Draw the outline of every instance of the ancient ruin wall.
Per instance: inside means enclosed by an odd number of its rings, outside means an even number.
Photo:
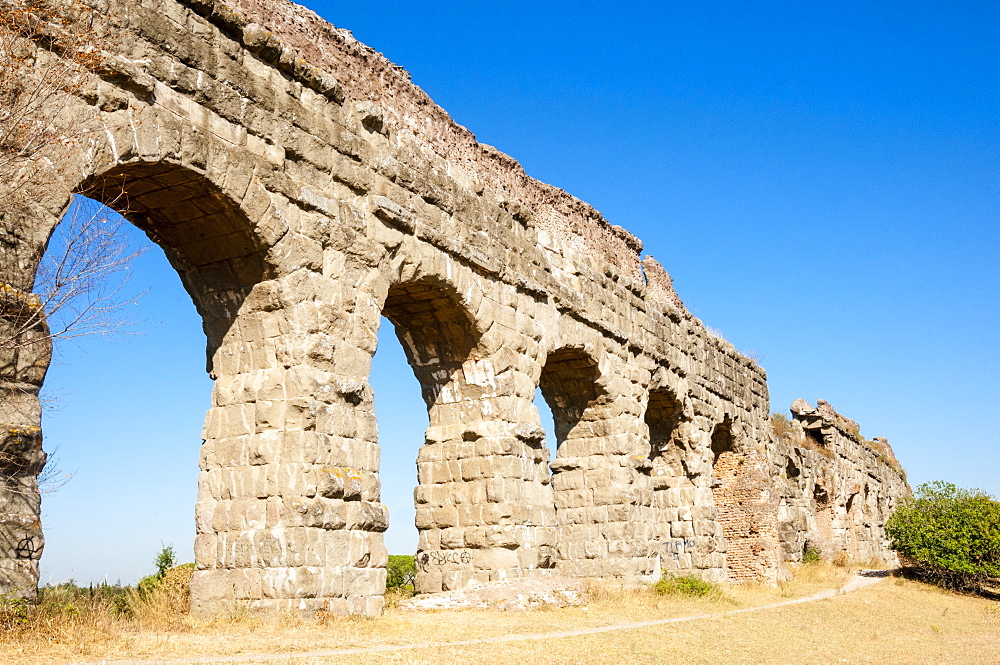
[[[843,559],[889,565],[898,563],[895,553],[889,549],[884,526],[899,500],[911,493],[904,474],[885,438],[864,439],[857,423],[837,413],[829,403],[819,400],[815,409],[800,398],[791,407],[792,420],[778,420],[776,444],[770,454],[775,491],[779,497],[778,511],[779,533],[785,561],[800,561],[807,548],[814,550],[827,560]]]
[[[29,197],[0,211],[0,281],[15,300],[28,302],[38,256],[74,191],[115,206],[163,248],[202,315],[215,387],[202,436],[192,603],[196,613],[219,613],[238,601],[254,608],[375,614],[381,609],[386,557],[382,534],[391,518],[380,501],[378,434],[368,376],[382,314],[392,323],[422,388],[431,422],[421,446],[415,441],[419,590],[432,591],[508,577],[558,572],[633,581],[655,579],[662,568],[720,579],[774,578],[780,566],[778,494],[766,462],[776,458],[764,371],[688,314],[661,265],[640,255],[641,243],[572,195],[529,178],[512,158],[478,142],[383,57],[294,3],[201,0],[111,0],[99,8],[115,39],[85,86],[59,101],[74,135],[45,154],[58,176],[31,184]],[[38,394],[48,362],[48,346],[40,343],[0,353],[0,422],[34,462],[42,459]],[[32,465],[4,471],[28,489],[16,502],[4,494],[2,587],[30,596],[43,544]],[[539,385],[557,423],[552,460],[532,400]],[[58,57],[41,38],[34,46],[40,57]],[[12,308],[5,308],[0,325],[13,325]]]

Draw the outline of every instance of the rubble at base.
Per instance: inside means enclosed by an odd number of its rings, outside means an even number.
[[[586,603],[586,589],[583,579],[563,576],[550,575],[528,578],[507,579],[484,583],[471,582],[465,589],[423,594],[400,602],[397,607],[403,610],[491,609],[506,611],[529,610],[544,606],[562,607],[572,605],[582,605]]]

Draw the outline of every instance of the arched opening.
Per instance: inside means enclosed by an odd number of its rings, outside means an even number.
[[[858,492],[852,492],[848,497],[844,509],[843,541],[847,555],[854,560],[861,560],[860,547],[866,540],[863,533],[863,527],[861,517],[863,510],[862,504],[864,500]]]
[[[727,416],[714,429],[711,436],[711,448],[713,455],[713,472],[716,478],[722,479],[724,473],[728,475],[729,466],[735,469],[737,460],[735,453],[735,442],[732,431],[732,420]]]
[[[264,275],[263,249],[255,240],[251,224],[238,205],[204,176],[179,166],[166,164],[130,164],[112,169],[83,183],[77,191],[123,215],[161,248],[194,303],[207,339],[208,369],[215,382],[211,407],[200,435],[192,431],[191,439],[204,438],[200,449],[199,500],[196,511],[195,559],[198,566],[192,585],[192,600],[195,611],[217,611],[222,608],[213,600],[204,605],[206,583],[212,583],[225,599],[262,597],[252,588],[240,596],[234,580],[252,567],[262,580],[265,561],[237,545],[237,540],[252,541],[266,528],[264,507],[273,492],[252,479],[261,475],[259,466],[275,462],[274,451],[263,446],[263,439],[278,440],[297,424],[270,418],[279,409],[268,409],[245,384],[234,390],[236,379],[276,369],[278,346],[269,331],[266,318],[282,316],[262,309],[244,308],[244,302]],[[119,452],[127,457],[131,448],[144,444],[141,426],[127,432],[131,440]],[[133,473],[155,473],[155,469],[138,468]]]
[[[201,431],[213,384],[205,370],[205,340],[198,313],[164,255],[143,233],[107,207],[78,196],[53,234],[48,251],[60,257],[71,240],[80,241],[81,227],[94,222],[108,228],[106,240],[130,255],[136,249],[149,249],[131,262],[127,283],[119,272],[102,285],[91,283],[105,295],[111,294],[127,311],[94,313],[99,317],[90,323],[90,332],[127,333],[76,338],[83,330],[69,331],[73,339],[55,341],[54,360],[46,378],[43,422],[46,449],[58,455],[53,471],[76,472],[71,481],[44,497],[42,521],[45,529],[45,551],[41,561],[41,584],[56,584],[71,578],[81,584],[122,581],[129,584],[152,572],[152,558],[163,545],[173,545],[179,562],[193,561],[194,530],[191,515],[196,498]]]
[[[726,548],[727,577],[733,582],[742,582],[773,578],[776,569],[777,533],[776,511],[770,489],[767,463],[752,451],[741,448],[735,437],[733,419],[727,415],[717,424],[712,433],[710,446],[713,456],[713,497]]]
[[[735,442],[732,430],[732,420],[727,415],[714,429],[711,435],[710,446],[713,457],[712,471],[713,475],[713,498],[726,549],[726,557],[727,573],[730,579],[734,579],[735,570],[746,562],[741,561],[745,556],[740,547],[740,542],[745,540],[746,524],[740,518],[740,497],[738,478],[742,459],[735,451]]]
[[[858,492],[852,493],[848,499],[846,505],[847,534],[849,541],[849,552],[852,558],[856,560],[878,558],[878,549],[872,544],[877,541],[872,528],[872,495],[869,484],[865,483]]]
[[[450,287],[429,281],[395,285],[389,290],[382,313],[393,324],[408,361],[418,379],[431,420],[430,425],[447,424],[465,399],[470,398],[467,385],[465,392],[458,393],[463,378],[462,371],[464,362],[471,360],[480,335],[470,314],[460,306],[457,294]]]
[[[834,544],[834,502],[826,487],[820,483],[815,483],[813,489],[813,499],[815,510],[816,537],[812,539],[818,544],[824,555],[832,555]]]
[[[654,491],[685,484],[690,485],[691,475],[687,468],[685,456],[687,447],[679,435],[679,429],[684,417],[683,406],[673,391],[664,388],[650,391],[644,421],[649,433],[651,471]]]
[[[262,252],[251,231],[252,226],[234,202],[201,175],[178,166],[167,164],[137,164],[117,167],[87,181],[80,190],[82,194],[101,203],[118,212],[140,229],[163,250],[198,309],[208,341],[209,361],[233,323],[243,301],[253,287],[263,279],[264,267]]]
[[[558,350],[548,355],[540,379],[540,390],[551,411],[557,446],[556,456],[576,456],[590,454],[586,449],[575,450],[563,447],[569,442],[581,442],[595,435],[592,427],[587,424],[592,419],[584,417],[588,410],[597,401],[599,372],[597,362],[582,349],[570,347]]]
[[[421,386],[411,368],[393,325],[383,318],[378,334],[378,348],[372,360],[372,367],[369,381],[374,395],[374,405],[377,422],[380,457],[379,475],[381,487],[381,500],[387,507],[389,514],[388,528],[384,535],[387,550],[390,555],[414,555],[418,548],[418,534],[415,523],[414,489],[417,484],[415,457],[424,441],[424,433],[428,425],[428,410],[421,396]]]
[[[652,504],[653,537],[657,543],[661,566],[670,570],[691,570],[694,563],[692,555],[696,548],[694,506],[694,494],[690,489],[685,493],[681,488],[694,488],[694,473],[688,468],[690,450],[680,434],[681,425],[685,417],[682,404],[674,392],[666,388],[650,390],[644,421],[648,432],[650,448],[649,459],[643,470],[649,473],[653,491]]]
[[[583,348],[565,347],[549,354],[540,376],[539,389],[551,412],[555,439],[554,459],[551,463],[551,484],[555,509],[557,565],[579,575],[598,574],[599,566],[592,561],[607,552],[606,536],[595,523],[608,522],[606,506],[612,502],[606,495],[612,493],[610,473],[597,458],[605,453],[602,438],[608,434],[604,425],[605,415],[600,407],[603,394],[599,381],[600,375],[597,363]],[[599,501],[603,504],[604,516],[594,504]]]
[[[478,426],[490,410],[482,403],[496,391],[489,365],[480,362],[476,351],[481,335],[471,314],[462,306],[460,297],[452,286],[434,278],[394,285],[389,290],[381,313],[391,324],[420,387],[426,408],[428,426],[417,456],[417,486],[413,493],[417,534],[415,587],[418,593],[460,588],[473,580],[488,581],[495,562],[482,555],[494,543],[487,540],[483,510],[491,471],[484,461],[483,434]]]

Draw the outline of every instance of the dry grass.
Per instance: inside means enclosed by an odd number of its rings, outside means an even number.
[[[555,608],[518,613],[478,610],[411,613],[392,608],[380,619],[326,617],[309,624],[289,615],[267,623],[242,611],[209,622],[192,619],[171,600],[151,595],[122,615],[107,607],[78,607],[76,612],[52,610],[48,619],[0,633],[0,662],[24,665],[100,659],[165,658],[256,653],[287,653],[415,642],[443,642],[509,635],[540,633],[672,617],[720,613],[804,596],[840,585],[849,576],[846,570],[825,564],[801,566],[793,580],[775,587],[749,586],[728,589],[722,598],[694,598],[658,595],[647,589],[629,589],[598,583],[589,585],[590,601],[587,607]],[[911,581],[890,579],[865,590],[827,600],[693,622],[567,638],[378,653],[348,659],[366,662],[462,662],[485,659],[500,663],[536,658],[545,662],[603,663],[609,662],[778,663],[817,662],[911,663],[936,662],[946,657],[950,663],[1000,663],[1000,605],[980,598],[957,595]],[[293,659],[293,663],[345,661],[344,657]]]
[[[368,662],[389,663],[440,663],[469,662],[490,658],[495,662],[598,663],[697,663],[728,664],[849,663],[873,665],[939,663],[1000,664],[1000,631],[995,607],[982,599],[955,595],[909,581],[890,580],[858,592],[823,601],[701,621],[572,638],[391,653],[366,656]]]
[[[854,571],[852,568],[838,567],[824,560],[813,564],[799,565],[792,564],[792,578],[772,586],[764,584],[745,584],[728,588],[725,593],[739,607],[749,607],[809,596],[827,590],[841,587],[848,581]]]

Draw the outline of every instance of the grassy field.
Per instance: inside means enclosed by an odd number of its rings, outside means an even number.
[[[482,610],[413,613],[390,608],[380,619],[325,618],[309,624],[288,616],[266,623],[241,611],[212,621],[196,621],[186,614],[180,585],[166,585],[162,592],[141,598],[56,601],[20,621],[8,621],[0,633],[0,662],[24,665],[107,659],[158,659],[262,653],[290,654],[352,647],[465,640],[502,635],[522,635],[609,625],[662,618],[721,613],[805,596],[843,584],[848,572],[825,564],[804,566],[793,581],[776,587],[743,587],[730,589],[720,596],[698,598],[594,585],[587,607],[555,608],[516,613]],[[280,662],[301,663],[367,662],[382,663],[520,662],[527,659],[548,663],[918,663],[1000,663],[1000,603],[954,594],[908,580],[891,578],[869,588],[825,600],[689,622],[566,638],[461,646],[447,646],[323,658],[302,657]]]

